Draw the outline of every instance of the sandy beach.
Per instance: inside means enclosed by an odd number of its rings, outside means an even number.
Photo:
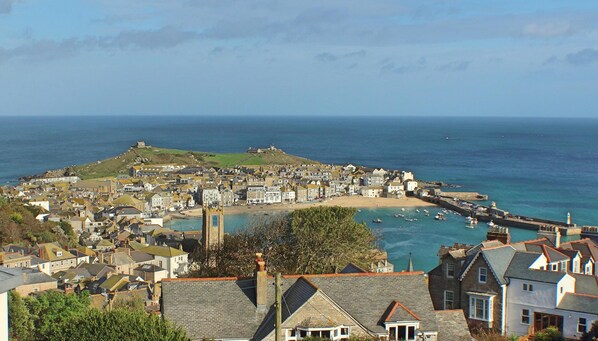
[[[418,207],[427,207],[435,205],[413,197],[404,197],[399,199],[391,198],[371,198],[358,196],[332,198],[321,202],[317,202],[290,204],[264,205],[241,206],[224,207],[225,214],[242,214],[255,212],[280,211],[290,211],[298,209],[321,206],[335,206],[361,208],[369,208]],[[179,212],[184,216],[193,217],[197,217],[202,215],[202,209],[198,208]]]

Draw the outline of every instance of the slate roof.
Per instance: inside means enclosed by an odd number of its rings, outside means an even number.
[[[475,340],[471,336],[463,310],[459,309],[457,310],[441,310],[435,311],[437,321],[439,329],[438,340],[445,341],[471,341]]]
[[[3,293],[15,288],[23,284],[22,271],[18,269],[8,268],[0,266],[0,293]]]
[[[591,275],[578,274],[572,273],[568,273],[575,278],[575,292],[580,294],[584,294],[598,296],[598,277]]]
[[[408,321],[420,321],[420,318],[400,302],[396,300],[389,305],[388,309],[383,316],[383,321],[387,322]]]
[[[587,295],[575,293],[566,293],[557,307],[559,309],[594,314],[598,314],[598,296]]]
[[[569,257],[550,246],[545,245],[541,244],[532,244],[526,244],[527,251],[532,252],[543,253],[547,259],[548,263],[557,262],[562,261],[569,260]]]
[[[167,246],[148,246],[140,250],[151,255],[158,256],[166,257],[166,258],[179,256],[183,255],[187,255],[188,253],[181,250],[177,249]]]
[[[536,261],[540,254],[525,252],[517,252],[512,259],[505,273],[505,277],[515,278],[550,283],[558,283],[567,273],[544,270],[530,269],[529,267]]]
[[[488,248],[477,248],[478,253],[470,253],[469,251],[459,276],[462,280],[469,268],[473,263],[477,257],[482,256],[489,267],[494,276],[500,284],[506,284],[504,275],[516,251],[512,246],[500,244],[496,246]]]
[[[318,290],[331,300],[362,325],[373,332],[384,332],[381,319],[393,301],[398,301],[420,319],[420,328],[425,331],[437,331],[436,319],[425,277],[421,271],[411,273],[358,273],[326,275],[285,276],[282,280],[286,307],[290,310],[282,309],[285,314],[291,313],[312,297]],[[261,324],[270,318],[257,311],[255,303],[255,283],[253,278],[240,279],[236,278],[213,278],[211,279],[164,279],[162,283],[162,300],[164,317],[183,327],[192,339],[213,338],[251,338],[255,335],[257,340],[265,331],[255,334]],[[273,305],[274,293],[273,278],[268,278],[267,299],[269,308]]]
[[[352,263],[350,263],[344,267],[340,272],[341,273],[364,273],[368,271],[366,271],[362,269],[358,266]]]

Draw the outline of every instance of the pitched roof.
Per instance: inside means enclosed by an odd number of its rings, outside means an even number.
[[[441,310],[435,311],[437,321],[439,329],[438,340],[447,341],[467,341],[474,340],[471,335],[464,313],[462,309],[455,310]]]
[[[387,322],[406,321],[420,321],[420,318],[410,310],[397,300],[392,301],[387,310],[383,316],[383,321]]]
[[[598,314],[598,296],[581,294],[575,293],[566,293],[557,307],[558,309],[567,310],[592,314]]]
[[[459,276],[461,280],[462,280],[478,257],[482,257],[497,281],[501,284],[506,284],[505,273],[516,251],[511,245],[504,245],[501,243],[493,247],[483,248],[484,247],[478,248],[479,252],[475,253],[467,253],[469,254],[466,260]]]
[[[141,249],[140,251],[150,254],[150,255],[166,257],[172,257],[184,255],[187,255],[188,253],[181,250],[177,249],[167,246],[160,246],[152,245]]]
[[[358,273],[325,275],[283,276],[283,291],[286,287],[285,299],[291,313],[296,307],[319,291],[333,302],[360,324],[373,332],[384,332],[384,327],[379,323],[390,303],[395,299],[421,319],[420,326],[422,330],[437,331],[435,315],[425,278],[422,272],[405,273]],[[252,338],[265,316],[259,313],[255,304],[255,283],[253,278],[244,279],[232,278],[212,278],[208,279],[165,279],[162,283],[163,316],[184,328],[192,339],[211,338]],[[268,278],[267,292],[268,306],[273,305],[274,291],[273,278]]]
[[[512,259],[505,273],[505,277],[515,278],[550,283],[558,283],[567,273],[544,270],[532,269],[529,268],[540,256],[539,254],[526,252],[517,252]]]

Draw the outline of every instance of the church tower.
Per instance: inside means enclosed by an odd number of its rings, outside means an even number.
[[[218,204],[214,205],[204,205],[202,208],[202,216],[203,220],[202,231],[202,248],[205,255],[207,255],[211,249],[219,247],[223,244],[224,232],[224,218],[223,207]]]

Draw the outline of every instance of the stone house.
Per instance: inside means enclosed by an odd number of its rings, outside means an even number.
[[[414,340],[418,337],[433,341],[439,340],[440,329],[427,288],[424,272],[394,272],[390,273],[355,273],[312,275],[291,275],[282,277],[282,340],[298,340],[308,337],[319,337],[334,340],[347,340],[351,337],[365,337],[383,340]],[[167,279],[162,280],[161,310],[164,318],[183,328],[192,340],[210,339],[229,340],[275,340],[274,323],[275,319],[274,298],[274,278],[268,275],[264,267],[264,262],[258,256],[256,270],[254,278],[190,278],[173,280]],[[457,339],[448,338],[442,341],[452,341]],[[463,335],[470,335],[466,328]]]

